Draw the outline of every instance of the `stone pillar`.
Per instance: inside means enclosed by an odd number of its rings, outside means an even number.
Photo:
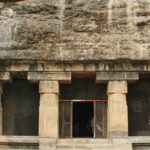
[[[58,99],[59,89],[59,85],[58,81],[40,81],[39,85],[40,99],[39,116],[39,136],[44,137],[58,138]]]
[[[126,98],[127,90],[127,81],[109,81],[108,86],[108,108],[107,125],[108,137],[123,137],[128,136],[128,115],[127,102]]]
[[[2,123],[3,119],[3,115],[2,102],[1,97],[3,93],[3,90],[1,82],[0,85],[0,135],[2,135],[2,127],[3,121]]]

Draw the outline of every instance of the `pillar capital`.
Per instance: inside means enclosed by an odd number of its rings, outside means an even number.
[[[122,93],[126,94],[128,90],[127,87],[127,81],[110,81],[108,82],[108,86],[107,93],[109,94],[118,93]]]
[[[54,93],[52,94],[56,93],[59,93],[59,85],[58,81],[40,81],[39,86],[39,91],[41,94],[44,93]]]

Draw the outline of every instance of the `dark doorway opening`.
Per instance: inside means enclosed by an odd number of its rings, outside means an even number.
[[[87,103],[81,102],[74,102],[73,105],[73,137],[75,137],[76,139],[76,137],[80,138],[85,137],[83,138],[87,137],[90,138],[88,137],[93,137],[94,135],[93,131],[94,131],[93,121],[94,115],[94,103],[90,102],[85,102]]]
[[[128,94],[128,109],[129,127],[129,136],[150,136],[150,79],[148,78],[142,78],[134,84],[129,85]]]
[[[107,113],[107,85],[105,84],[96,84],[95,82],[95,78],[91,77],[93,78],[73,78],[71,84],[60,84],[60,88],[59,115],[59,137],[62,138],[105,138],[107,129],[106,127]]]
[[[4,93],[2,98],[3,102],[3,135],[28,135],[26,136],[38,135],[38,130],[39,106],[39,93],[38,84],[32,84],[25,79],[13,79],[13,81],[12,83],[8,83],[4,85]]]

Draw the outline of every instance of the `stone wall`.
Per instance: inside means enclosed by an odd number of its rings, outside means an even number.
[[[149,60],[150,58],[150,18],[150,1],[148,0],[96,0],[27,0],[6,2],[5,0],[1,0],[0,5],[0,59],[39,60],[59,61],[60,62],[65,61],[69,62],[76,61],[88,61],[117,60]]]

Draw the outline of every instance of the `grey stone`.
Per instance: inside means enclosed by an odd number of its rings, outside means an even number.
[[[97,72],[96,75],[96,81],[99,83],[100,82],[115,81],[113,80],[122,81],[124,80],[129,81],[135,81],[139,80],[139,74],[135,72]]]
[[[150,23],[149,24],[150,16],[150,4],[148,0],[141,1],[123,0],[124,1],[116,0],[107,0],[103,1],[99,0],[98,1],[88,0],[89,1],[81,0],[76,1],[72,0],[67,1],[63,0],[52,1],[46,0],[43,1],[39,0],[30,0],[26,1],[12,2],[11,5],[5,5],[1,2],[0,31],[0,59],[23,60],[39,60],[75,62],[81,61],[82,62],[92,61],[94,62],[106,60],[118,60],[125,61],[123,60],[138,61],[144,60],[146,61],[150,59],[150,42],[149,38],[150,32],[149,33]],[[7,51],[8,49],[13,51]]]
[[[14,18],[15,12],[10,8],[4,8],[6,9],[2,9],[1,14],[3,16],[12,18],[13,16]]]
[[[55,80],[62,81],[66,81],[70,82],[71,80],[71,73],[69,72],[58,72],[44,73],[38,72],[40,73],[34,72],[28,72],[28,80],[34,81],[38,81],[43,80],[41,81],[46,80]]]

